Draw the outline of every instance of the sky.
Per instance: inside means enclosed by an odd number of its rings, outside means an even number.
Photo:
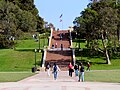
[[[69,28],[69,26],[73,26],[73,22],[76,17],[80,16],[80,12],[84,10],[86,7],[87,9],[87,6],[90,0],[34,0],[34,3],[39,12],[39,16],[40,16],[45,20],[43,21],[47,21],[49,23],[55,24],[54,25],[56,29],[59,28],[61,30],[65,30]],[[62,13],[62,17],[60,18],[60,17]],[[61,18],[63,20],[60,22]]]

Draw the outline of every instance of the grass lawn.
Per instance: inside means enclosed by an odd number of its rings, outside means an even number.
[[[34,57],[35,59],[35,55],[34,51],[15,51],[12,49],[0,49],[0,72],[3,71],[3,72],[6,71],[31,71],[31,68],[35,65],[35,61]],[[38,53],[37,51],[36,56],[36,65],[39,66],[40,66],[41,62],[41,55],[42,57],[41,53]]]
[[[104,55],[101,55],[101,52],[99,55],[99,53],[95,55],[89,55],[93,52],[89,52],[91,51],[84,46],[86,45],[84,40],[81,40],[80,47],[84,50],[82,51],[77,50],[78,47],[76,46],[80,46],[79,45],[78,41],[77,44],[74,40],[73,45],[73,47],[76,48],[75,53],[76,58],[76,62],[81,63],[79,62],[83,62],[86,67],[86,63],[89,61],[91,64],[91,69],[94,70],[120,70],[120,58],[119,60],[120,56],[118,56],[114,58],[110,58],[111,62],[111,65],[107,65],[106,63],[106,59]]]
[[[39,42],[37,42],[33,39],[29,40],[21,40],[17,41],[17,45],[15,45],[15,50],[13,49],[0,49],[0,82],[13,82],[21,80],[32,75],[34,75],[34,73],[31,73],[32,67],[34,67],[35,65],[35,54],[34,50],[39,48]],[[42,52],[36,52],[36,66],[38,67],[40,67],[41,64]],[[40,45],[40,49],[43,49],[44,46],[47,46],[47,39],[41,39]],[[26,72],[27,70],[27,74]]]
[[[85,68],[88,68],[86,67],[87,65],[86,64],[88,60],[91,64],[91,70],[120,70],[120,59],[111,59],[111,65],[105,64],[106,60],[105,62],[104,58],[95,58],[85,57],[81,57],[77,56],[76,59],[77,61],[75,62],[85,62],[84,66],[85,64]]]
[[[3,71],[3,72],[6,71],[31,71],[31,68],[35,66],[35,54],[34,50],[37,49],[38,49],[38,42],[34,42],[36,41],[32,39],[30,40],[22,40],[18,41],[17,45],[15,46],[15,50],[11,49],[0,49],[0,72]],[[36,63],[37,67],[40,67],[41,63],[42,56],[42,52],[36,52]],[[47,42],[45,42],[44,41],[46,40],[41,39],[41,42],[40,48],[43,48],[43,45],[41,43],[43,43],[43,41],[45,46],[46,44],[47,46]]]
[[[99,82],[109,82],[120,83],[120,70],[105,70],[101,71],[103,70],[99,70],[97,71],[92,71],[88,72],[90,71],[85,72],[85,81]]]
[[[30,76],[34,75],[36,73],[24,72],[0,72],[0,82],[15,82],[21,80]]]
[[[37,40],[37,43],[36,40],[33,39],[29,40],[18,40],[16,45],[15,46],[15,47],[17,50],[22,49],[39,49],[39,43],[40,45],[40,49],[43,49],[45,45],[46,47],[48,45],[47,38],[45,39],[40,39],[40,44]]]
[[[86,71],[85,74],[85,81],[88,82],[107,82],[120,83],[120,70],[99,70],[95,71],[97,70],[93,70],[91,71]],[[35,75],[35,73],[27,72],[0,72],[0,82],[15,82],[23,79],[30,76]]]

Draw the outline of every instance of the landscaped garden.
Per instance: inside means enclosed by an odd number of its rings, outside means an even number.
[[[47,43],[47,39],[40,39],[40,44],[39,42],[34,39],[31,39],[27,40],[21,40],[17,41],[17,43],[14,48],[10,49],[0,49],[0,77],[1,75],[0,80],[0,82],[9,82],[18,81],[22,79],[30,76],[35,74],[36,73],[32,73],[32,68],[36,66],[38,68],[40,68],[42,63],[41,61],[42,57],[42,48],[43,50],[44,46],[46,46],[48,42]],[[39,43],[40,45],[40,47],[41,51],[38,50],[39,49]],[[35,49],[38,51],[35,52]],[[36,59],[36,64],[35,61],[35,57]]]
[[[34,75],[31,70],[35,65],[35,54],[34,50],[37,49],[38,49],[39,43],[40,42],[37,42],[33,39],[29,40],[24,40],[18,41],[18,43],[15,47],[15,49],[0,49],[0,64],[1,62],[0,69],[0,82],[5,82],[18,81],[29,76]],[[91,69],[90,73],[88,70],[85,74],[85,80],[88,81],[106,82],[119,82],[120,76],[119,77],[120,71],[120,62],[119,58],[117,59],[111,59],[111,65],[105,64],[105,57],[100,57],[98,56],[94,57],[90,57],[86,55],[81,55],[80,51],[76,49],[76,58],[77,62],[81,62],[81,61],[85,63],[89,61],[91,64]],[[41,66],[42,52],[36,52],[36,66],[39,67]],[[41,40],[40,47],[41,48],[43,48],[43,44],[42,43],[46,40]],[[85,48],[85,43],[81,43],[81,47]],[[76,44],[74,41],[73,46],[77,45]],[[47,40],[45,44],[46,46],[47,44]],[[11,77],[14,76],[16,77]],[[86,70],[86,67],[85,68]]]

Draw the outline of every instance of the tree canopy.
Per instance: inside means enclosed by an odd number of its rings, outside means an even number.
[[[76,32],[80,33],[80,35],[85,34],[83,38],[85,38],[87,42],[87,48],[89,48],[93,50],[99,51],[105,54],[106,58],[106,63],[111,64],[110,62],[110,58],[114,53],[118,52],[117,46],[119,49],[120,43],[117,42],[120,42],[120,13],[119,15],[120,9],[120,4],[118,1],[116,4],[115,0],[94,0],[93,2],[89,4],[87,8],[83,11],[82,11],[80,16],[76,17],[74,21],[75,27]],[[102,41],[102,45],[100,45],[101,43]]]
[[[43,28],[44,23],[43,19],[38,15],[38,11],[34,4],[34,0],[0,0],[0,48],[11,47],[12,43],[13,45],[13,40],[12,42],[11,37],[18,38],[21,34],[23,32],[27,32],[36,31],[43,32],[44,28],[43,30],[44,26]]]

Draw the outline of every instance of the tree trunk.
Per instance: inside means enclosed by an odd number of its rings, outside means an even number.
[[[108,53],[108,51],[105,45],[105,51],[106,59],[106,63],[110,65],[111,64],[110,59]]]
[[[114,42],[114,52],[118,51],[117,50],[116,41],[116,34],[114,30],[114,40],[113,38]]]
[[[120,46],[120,30],[118,30],[118,33],[119,37],[118,35],[119,39],[119,48]]]
[[[107,47],[104,41],[105,41],[103,34],[102,32],[102,43],[104,48],[106,59],[106,63],[110,65],[111,64],[108,52]]]
[[[120,48],[120,30],[117,29],[117,35],[119,46]]]
[[[88,49],[90,47],[89,43],[90,43],[89,39],[87,39],[87,44],[86,45]]]

